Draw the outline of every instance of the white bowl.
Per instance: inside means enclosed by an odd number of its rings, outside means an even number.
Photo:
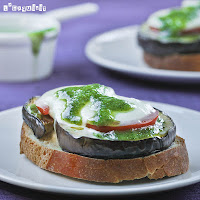
[[[46,77],[50,75],[52,71],[53,67],[53,62],[55,47],[57,39],[58,34],[60,30],[60,22],[65,20],[90,14],[96,12],[98,9],[98,5],[90,3],[81,4],[81,5],[64,8],[59,9],[48,12],[45,14],[14,13],[4,13],[0,14],[0,81],[7,81],[11,82],[22,81],[29,81],[38,80]],[[33,45],[37,46],[39,48],[33,48]]]
[[[60,25],[58,21],[52,18],[35,14],[19,14],[8,13],[4,14],[0,14],[0,31],[0,46],[0,81],[20,81],[37,80],[46,77],[51,74],[53,65],[53,58],[56,42],[57,36],[60,30]],[[45,33],[44,39],[42,40],[39,49],[39,53],[35,54],[32,49],[32,41],[29,35],[31,32],[36,34],[40,31],[44,31],[50,28],[56,28],[53,30]]]

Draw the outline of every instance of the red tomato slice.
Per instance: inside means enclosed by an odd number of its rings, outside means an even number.
[[[144,121],[140,123],[130,125],[122,126],[99,126],[88,124],[86,124],[86,127],[91,128],[98,131],[103,132],[108,132],[114,130],[119,131],[123,131],[133,129],[140,128],[151,125],[154,125],[157,120],[158,116],[158,114],[155,118],[145,121]]]
[[[179,33],[182,35],[198,34],[200,33],[200,27],[195,28],[186,30],[183,30]],[[161,30],[158,28],[154,28],[156,27],[149,26],[149,28],[153,31],[158,32]]]
[[[153,31],[159,32],[161,30],[158,28],[154,28],[156,27],[149,26],[149,28]]]
[[[196,28],[194,28],[189,30],[185,30],[181,31],[181,34],[184,35],[195,34],[199,34],[200,32],[200,27]]]
[[[38,110],[44,115],[48,115],[49,113],[49,106],[45,105],[42,107],[37,106]]]

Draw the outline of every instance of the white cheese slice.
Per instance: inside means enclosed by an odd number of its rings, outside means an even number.
[[[93,117],[95,113],[94,105],[91,102],[87,103],[81,111],[82,121],[82,125],[80,126],[67,122],[61,118],[61,114],[65,109],[65,102],[61,100],[55,96],[55,92],[61,89],[67,87],[61,87],[63,88],[58,88],[47,92],[40,97],[37,101],[36,104],[37,106],[48,105],[49,107],[49,114],[59,123],[62,128],[70,132],[71,135],[76,138],[83,136],[94,138],[95,138],[94,134],[92,133],[97,133],[99,132],[89,128],[86,127],[86,125],[87,121]],[[143,120],[146,119],[149,115],[156,114],[156,110],[150,105],[142,101],[133,98],[129,98],[116,95],[113,89],[109,87],[106,91],[106,95],[109,96],[124,100],[130,103],[133,105],[134,109],[128,112],[120,112],[116,114],[115,119],[116,120],[120,122],[119,126],[130,125],[137,123],[140,123],[142,119]],[[79,130],[75,129],[78,128]]]
[[[159,19],[160,17],[168,15],[170,11],[170,9],[161,9],[163,10],[158,10],[160,11],[155,12],[151,15],[149,17],[147,20],[147,24],[150,28],[151,27],[159,29],[162,27],[162,23],[160,19]]]
[[[195,6],[200,5],[200,0],[183,0],[182,3],[182,7]]]
[[[152,14],[147,20],[147,24],[149,27],[153,27],[157,29],[160,29],[162,26],[162,21],[158,18],[168,15],[170,13],[171,9],[163,9],[161,10],[160,10]],[[193,29],[198,28],[200,27],[200,11],[197,16],[198,17],[196,17],[187,23],[186,28],[183,30],[189,30]]]

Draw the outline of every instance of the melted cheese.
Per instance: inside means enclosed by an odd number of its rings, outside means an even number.
[[[182,7],[196,6],[200,4],[200,0],[183,0],[182,3]]]
[[[78,138],[82,136],[84,136],[92,138],[97,138],[92,134],[94,133],[98,133],[98,131],[88,128],[86,126],[87,121],[94,116],[95,112],[93,108],[94,105],[90,102],[84,106],[82,110],[81,111],[82,121],[82,125],[80,126],[64,121],[61,117],[61,113],[64,111],[65,107],[65,102],[59,99],[55,96],[55,92],[59,90],[60,89],[65,88],[67,87],[61,87],[63,88],[59,88],[49,91],[44,94],[37,100],[36,104],[37,106],[48,105],[49,107],[49,112],[50,116],[56,120],[63,129],[70,132],[70,134],[74,136],[72,137]],[[149,118],[147,117],[153,114],[156,114],[156,110],[150,105],[142,101],[133,98],[129,98],[116,95],[113,89],[109,88],[106,92],[106,95],[120,99],[124,100],[133,104],[134,108],[134,109],[128,112],[121,113],[117,113],[114,119],[120,122],[119,126],[127,125],[136,124],[134,123],[139,123],[143,120]]]
[[[158,18],[168,15],[170,13],[171,9],[162,9],[164,10],[160,10],[154,13],[149,17],[147,21],[147,25],[150,27],[153,27],[159,29],[162,27],[162,23],[160,19]],[[189,30],[193,29],[198,28],[200,27],[200,13],[198,13],[197,17],[196,17],[189,22],[187,24],[185,29],[183,30]]]

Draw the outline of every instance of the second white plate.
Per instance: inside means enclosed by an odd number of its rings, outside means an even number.
[[[199,143],[200,139],[199,128],[200,116],[200,112],[195,111],[180,107],[153,102],[149,102],[155,107],[166,112],[168,114],[173,118],[177,127],[177,134],[185,138],[190,160],[190,164],[189,171],[185,174],[174,177],[161,179],[156,181],[145,179],[133,181],[126,181],[119,184],[101,184],[74,179],[55,174],[41,169],[28,160],[24,155],[20,155],[19,145],[20,141],[20,133],[22,122],[21,107],[2,112],[0,114],[0,180],[16,185],[24,187],[43,191],[69,194],[90,195],[114,195],[137,194],[142,194],[151,192],[155,192],[178,188],[184,186],[192,184],[200,181],[200,155],[199,157],[200,147]]]
[[[143,58],[143,54],[142,49],[138,46],[137,41],[137,34],[139,26],[131,26],[123,28],[118,29],[104,33],[93,38],[87,43],[85,50],[86,56],[92,61],[102,67],[122,72],[138,77],[144,78],[149,80],[177,82],[182,83],[200,83],[200,72],[195,72],[168,70],[154,69],[149,67],[144,63]]]

